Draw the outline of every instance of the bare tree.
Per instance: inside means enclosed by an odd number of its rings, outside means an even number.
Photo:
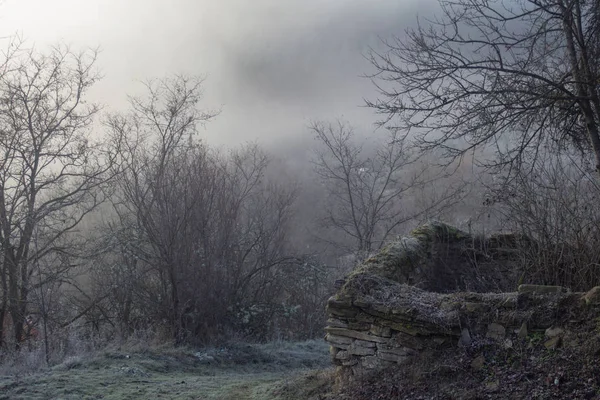
[[[271,309],[265,303],[274,303],[281,292],[277,270],[295,260],[287,254],[288,228],[293,215],[295,188],[278,185],[264,177],[270,160],[267,154],[254,144],[245,145],[226,154],[213,150],[196,137],[198,126],[212,119],[215,114],[198,111],[197,104],[200,98],[201,80],[182,77],[149,82],[146,97],[132,99],[130,113],[109,117],[107,126],[121,145],[117,152],[120,159],[118,187],[113,203],[117,216],[108,239],[111,247],[118,249],[109,261],[114,299],[122,299],[121,304],[108,304],[126,326],[136,313],[165,326],[176,343],[191,340],[207,340],[236,325],[233,316],[252,307],[263,316]]]
[[[600,120],[599,73],[600,57],[600,3],[596,1],[574,0],[526,0],[522,1],[440,0],[442,16],[405,32],[405,37],[396,37],[384,42],[385,50],[371,52],[371,60],[377,72],[373,75],[382,97],[367,104],[384,115],[383,123],[413,134],[420,149],[440,148],[451,159],[459,158],[468,151],[484,147],[498,155],[486,165],[499,166],[514,165],[526,159],[535,158],[543,148],[561,149],[562,144],[574,143],[581,148],[591,148],[595,154],[596,168],[600,172],[600,138],[598,128]]]
[[[215,114],[201,111],[196,107],[201,97],[202,78],[179,76],[146,82],[146,96],[130,98],[131,109],[128,115],[111,115],[105,123],[117,143],[122,141],[123,146],[115,149],[115,154],[119,159],[119,189],[114,204],[121,221],[132,220],[123,228],[132,228],[129,233],[133,238],[140,237],[135,254],[155,268],[159,275],[158,285],[160,290],[156,300],[166,302],[168,309],[163,317],[169,320],[176,340],[181,340],[181,316],[180,291],[182,280],[180,269],[189,265],[194,249],[181,236],[188,233],[193,223],[191,216],[194,212],[194,194],[198,189],[190,180],[189,168],[203,168],[198,164],[205,160],[202,146],[194,139],[198,126],[210,120]]]
[[[3,261],[0,265],[0,275],[2,294],[0,301],[0,347],[3,346],[6,333],[5,331],[8,325],[4,323],[8,320],[8,307],[9,303],[8,292],[8,268],[7,263]],[[13,61],[14,57],[18,52],[21,44],[18,40],[9,42],[8,49],[2,52],[2,64],[0,67],[0,74],[3,76],[15,69]],[[0,259],[3,260],[5,259],[4,245],[0,245]],[[4,151],[4,156],[10,156],[9,152]],[[4,161],[1,158],[0,161]]]
[[[410,150],[405,145],[406,141],[401,138],[397,130],[390,130],[387,139],[369,149],[357,144],[352,128],[340,121],[335,124],[314,123],[311,128],[319,144],[315,151],[314,167],[317,174],[321,179],[329,198],[326,207],[325,226],[334,229],[337,239],[333,244],[343,247],[346,252],[354,253],[360,258],[381,247],[390,235],[396,233],[401,226],[426,211],[432,212],[444,203],[439,199],[430,203],[425,209],[409,208],[409,193],[418,186],[425,183],[426,169],[418,168]]]
[[[33,264],[52,253],[70,253],[74,248],[64,240],[68,235],[74,241],[73,231],[86,215],[102,201],[101,187],[108,179],[111,159],[102,152],[101,144],[91,140],[90,133],[93,120],[99,109],[96,105],[85,102],[85,95],[99,77],[95,67],[97,53],[93,51],[75,53],[64,47],[55,47],[46,54],[31,50],[20,54],[13,59],[13,69],[0,77],[0,178],[0,242],[3,255],[2,266],[4,274],[3,291],[13,323],[16,341],[23,335],[23,322],[27,313],[28,301],[32,286]],[[35,236],[36,247],[30,246]]]

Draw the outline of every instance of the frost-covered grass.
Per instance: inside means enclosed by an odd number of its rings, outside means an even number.
[[[262,344],[250,344],[236,343],[221,347],[199,348],[148,347],[142,349],[110,348],[94,353],[68,357],[61,363],[52,367],[37,367],[27,372],[23,369],[11,371],[4,367],[0,379],[0,399],[265,399],[282,400],[307,399],[327,385],[326,374],[316,371],[330,367],[328,349],[324,341],[308,341],[295,343],[281,342]]]

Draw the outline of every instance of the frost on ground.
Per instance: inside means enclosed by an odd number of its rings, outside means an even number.
[[[323,341],[308,341],[297,343],[279,342],[259,345],[251,344],[234,344],[217,348],[196,349],[186,348],[160,348],[129,352],[120,350],[106,351],[87,357],[71,357],[59,365],[29,373],[4,371],[4,375],[0,376],[0,399],[216,399],[279,399],[286,400],[310,398],[312,392],[324,391],[328,381],[326,372],[319,372],[315,370],[329,367],[330,363],[327,344]]]

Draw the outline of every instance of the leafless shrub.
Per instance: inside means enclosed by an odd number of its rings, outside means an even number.
[[[351,126],[339,120],[336,124],[314,123],[311,128],[318,143],[314,151],[314,168],[324,187],[328,198],[325,205],[325,215],[322,221],[324,228],[332,231],[330,242],[347,254],[353,254],[356,263],[379,249],[395,234],[400,233],[407,223],[433,217],[461,198],[463,185],[449,185],[442,183],[440,174],[417,157],[408,142],[398,130],[389,130],[381,141],[371,137],[369,148],[359,143]]]
[[[519,232],[535,240],[533,244],[523,245],[521,254],[523,261],[524,274],[523,279],[531,282],[562,285],[582,291],[600,283],[600,208],[597,201],[600,191],[593,169],[578,153],[565,153],[559,156],[546,153],[522,169],[517,170],[513,179],[498,186],[490,188],[492,195],[487,201],[491,211],[504,221],[504,228],[510,231]]]
[[[281,335],[298,335],[284,321],[295,318],[300,305],[314,307],[317,301],[298,287],[312,278],[318,298],[322,301],[319,278],[300,277],[299,269],[310,270],[305,256],[297,251],[289,236],[297,190],[293,183],[284,184],[265,176],[271,158],[258,145],[250,143],[225,153],[212,149],[196,137],[198,126],[210,120],[215,114],[198,111],[197,106],[201,93],[201,80],[181,76],[148,83],[146,97],[132,98],[130,114],[111,115],[105,122],[114,139],[119,178],[112,205],[116,218],[108,222],[105,240],[99,245],[102,249],[95,275],[95,294],[81,304],[85,321],[97,320],[125,337],[154,325],[167,329],[166,336],[177,343],[212,340],[231,331],[258,339]],[[319,310],[302,308],[307,318]],[[316,324],[310,323],[306,330],[314,332]]]

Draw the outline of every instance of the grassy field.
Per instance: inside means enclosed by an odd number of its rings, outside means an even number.
[[[316,398],[327,389],[329,378],[326,368],[330,365],[327,345],[321,341],[310,341],[298,343],[273,343],[262,345],[237,344],[221,348],[200,349],[180,348],[159,348],[128,352],[122,351],[105,351],[89,356],[69,359],[59,365],[32,373],[10,373],[0,376],[0,399],[187,399],[226,399],[287,400]]]

